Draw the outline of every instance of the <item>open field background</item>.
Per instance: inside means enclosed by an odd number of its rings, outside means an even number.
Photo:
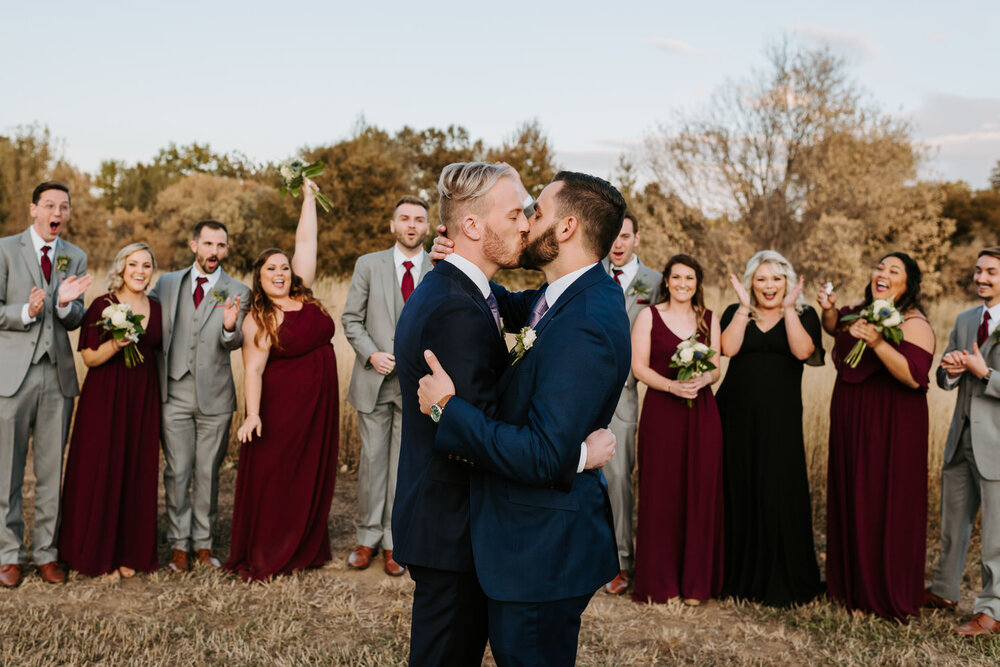
[[[250,585],[214,572],[196,571],[178,578],[163,571],[114,584],[73,574],[67,587],[50,587],[30,573],[20,589],[0,592],[0,664],[147,664],[168,665],[225,664],[326,664],[381,665],[405,664],[412,585],[407,576],[395,580],[382,574],[380,558],[365,572],[347,570],[344,560],[354,544],[358,439],[355,412],[345,401],[342,407],[341,468],[329,522],[335,559],[322,569],[279,579],[267,585]],[[949,632],[960,616],[940,611],[928,612],[907,626],[845,612],[824,599],[794,610],[776,610],[728,601],[715,601],[696,609],[675,603],[648,606],[598,593],[584,617],[579,656],[581,665],[708,664],[996,664],[1000,657],[1000,640],[962,641]],[[818,557],[825,561],[825,496],[827,413],[835,373],[830,366],[806,369],[804,379],[804,417]],[[931,420],[928,574],[935,564],[938,550],[938,505],[941,455],[955,397],[932,386],[929,396]],[[354,355],[338,324],[347,288],[346,280],[320,279],[315,290],[338,323],[334,344],[338,360],[341,397],[345,398]],[[231,443],[221,482],[220,519],[215,540],[221,556],[227,555],[238,449]],[[940,356],[955,315],[970,304],[946,300],[930,309]],[[978,585],[978,528],[964,579],[960,609],[967,615]],[[728,293],[709,290],[709,306],[718,312],[731,300]],[[33,478],[26,482],[26,514],[31,522]],[[103,273],[97,271],[99,285],[87,295],[87,304],[103,290]],[[238,388],[243,375],[238,353],[233,357]],[[161,544],[161,563],[169,556]]]

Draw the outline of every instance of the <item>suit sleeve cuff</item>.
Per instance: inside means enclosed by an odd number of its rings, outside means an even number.
[[[578,474],[583,472],[585,469],[587,458],[587,446],[585,442],[582,442],[580,449],[580,457],[577,469],[576,471]]]

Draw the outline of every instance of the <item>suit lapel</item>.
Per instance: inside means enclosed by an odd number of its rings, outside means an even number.
[[[30,231],[27,230],[21,234],[21,252],[31,276],[36,286],[47,291],[47,287],[41,272],[41,268],[30,235]]]
[[[383,285],[383,292],[391,324],[394,328],[403,307],[404,303],[400,286],[398,282],[394,260],[393,250],[390,248],[386,253],[382,263],[382,267],[380,272]]]
[[[496,321],[491,310],[479,289],[472,280],[459,269],[447,262],[441,262],[437,270],[454,281],[467,293],[490,323],[493,330],[496,331],[495,342],[501,346],[506,353],[506,348],[501,332],[496,329]]]

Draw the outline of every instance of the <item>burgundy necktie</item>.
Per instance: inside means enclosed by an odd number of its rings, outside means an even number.
[[[979,347],[982,347],[986,341],[989,333],[988,325],[990,318],[989,310],[985,310],[981,324],[978,330],[977,341]]]
[[[621,285],[620,279],[620,275],[625,272],[621,269],[613,268],[613,279],[617,284]]]
[[[209,280],[205,277],[197,277],[197,284],[193,294],[194,304],[196,309],[199,307],[204,297],[203,284]]]
[[[52,266],[51,261],[48,255],[50,248],[49,246],[42,246],[42,256],[40,262],[41,267],[46,283],[50,282],[51,278],[51,272]]]
[[[413,266],[413,262],[409,261],[404,261],[403,264],[405,272],[402,278],[401,287],[402,296],[405,303],[408,299],[414,290],[414,282],[411,270]]]

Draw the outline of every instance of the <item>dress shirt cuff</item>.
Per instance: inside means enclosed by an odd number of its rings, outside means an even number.
[[[576,473],[582,473],[585,469],[587,458],[587,446],[584,441],[581,445],[580,453],[580,457]]]
[[[72,307],[72,302],[64,306],[63,306],[57,304],[55,311],[55,314],[57,318],[63,319],[71,313]]]
[[[21,317],[22,323],[26,326],[28,326],[36,321],[36,318],[29,316],[29,304],[25,303],[22,308],[21,313]]]
[[[945,384],[949,387],[953,387],[958,384],[961,378],[961,375],[957,376],[952,376],[946,373],[945,376]]]
[[[232,341],[236,334],[236,330],[235,328],[231,331],[227,331],[223,326],[222,333],[222,342],[228,342]]]

